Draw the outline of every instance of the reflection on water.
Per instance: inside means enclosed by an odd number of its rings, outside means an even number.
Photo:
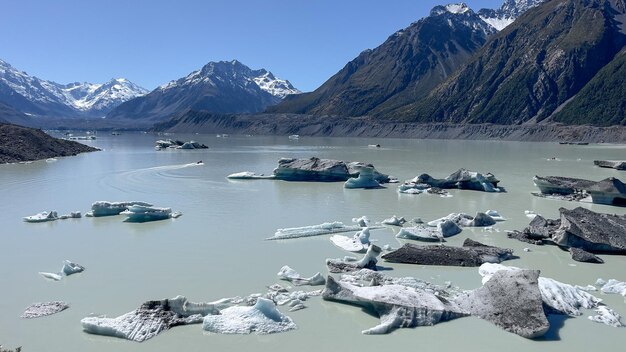
[[[56,163],[37,162],[29,164],[0,166],[0,210],[4,227],[0,234],[0,267],[4,268],[0,293],[0,343],[6,346],[24,346],[24,351],[169,351],[173,349],[232,351],[271,350],[277,351],[329,349],[375,351],[419,344],[423,349],[500,351],[503,345],[512,352],[543,348],[553,351],[606,349],[626,343],[625,331],[590,322],[584,317],[554,321],[550,336],[541,341],[525,340],[473,317],[429,327],[401,330],[382,337],[363,336],[359,332],[378,324],[378,319],[362,312],[360,308],[312,299],[306,302],[309,308],[290,314],[300,329],[284,334],[265,336],[227,336],[204,333],[199,325],[176,328],[142,344],[82,333],[79,320],[92,313],[116,316],[134,309],[146,300],[185,295],[192,301],[209,301],[224,297],[266,291],[266,286],[277,282],[276,273],[286,263],[306,276],[325,271],[324,260],[349,254],[332,245],[326,236],[280,241],[263,241],[279,228],[313,225],[333,220],[349,224],[352,218],[365,215],[376,222],[394,215],[430,221],[453,212],[474,213],[494,208],[509,220],[495,225],[493,231],[477,228],[466,229],[459,235],[448,239],[449,245],[459,245],[468,237],[490,245],[512,248],[520,258],[506,264],[543,270],[542,274],[568,283],[584,285],[593,284],[598,277],[626,280],[624,256],[602,256],[606,265],[592,265],[572,262],[568,253],[552,246],[538,247],[506,239],[506,230],[521,229],[529,222],[523,211],[532,210],[547,217],[557,217],[559,207],[584,206],[596,211],[625,214],[626,208],[558,201],[531,197],[533,175],[562,175],[598,180],[611,176],[626,179],[626,173],[593,167],[593,159],[624,159],[625,146],[610,145],[568,146],[555,143],[534,143],[337,138],[305,138],[290,142],[287,137],[259,137],[171,136],[183,140],[195,140],[210,147],[204,150],[153,150],[156,135],[128,134],[103,137],[89,143],[105,151],[60,159]],[[399,195],[394,184],[378,190],[346,190],[341,183],[303,183],[266,180],[228,181],[226,175],[247,170],[270,175],[280,157],[313,157],[371,162],[381,171],[405,180],[426,172],[435,177],[444,177],[461,167],[496,174],[508,193],[497,194],[452,190],[450,199],[428,194]],[[183,212],[181,219],[141,224],[122,223],[124,217],[88,218],[41,224],[24,224],[20,218],[46,210],[86,212],[96,200],[126,201],[140,200]],[[382,263],[395,276],[409,275],[441,284],[448,281],[467,290],[481,285],[477,269],[418,266]],[[66,300],[72,307],[56,316],[32,320],[18,319],[24,308],[35,301]],[[56,283],[43,280],[37,273],[60,265],[65,258],[86,266],[86,271]],[[388,227],[371,231],[371,240],[397,248],[404,242],[393,237],[398,228]],[[625,316],[626,304],[621,296],[601,295],[605,302]],[[381,148],[367,148],[371,144],[381,144]]]

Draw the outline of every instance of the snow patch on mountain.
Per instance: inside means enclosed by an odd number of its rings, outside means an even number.
[[[480,31],[487,35],[495,33],[494,28],[483,20],[464,3],[456,3],[452,4],[435,6],[430,13],[430,17],[441,17],[447,20],[448,25],[453,28],[456,26],[464,26],[476,31]]]
[[[526,11],[544,2],[546,0],[505,0],[503,4],[500,8],[495,10],[491,9],[481,9],[478,13],[481,19],[499,31],[503,29],[515,21],[515,19],[522,15]]]

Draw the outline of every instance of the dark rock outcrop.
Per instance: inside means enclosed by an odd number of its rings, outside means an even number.
[[[513,250],[489,246],[477,242],[470,239],[466,239],[462,247],[453,247],[442,245],[438,245],[424,246],[407,243],[397,250],[384,254],[381,259],[392,262],[425,265],[462,266],[477,267],[486,262],[493,263],[498,263],[513,258]]]
[[[11,124],[6,124],[0,123],[0,164],[27,161],[31,161],[56,157],[76,155],[80,153],[95,151],[100,150],[77,142],[64,140],[52,137],[40,130]]]
[[[572,259],[576,261],[581,262],[600,264],[604,263],[604,260],[603,260],[595,255],[584,250],[583,249],[571,247],[569,250],[571,254]]]

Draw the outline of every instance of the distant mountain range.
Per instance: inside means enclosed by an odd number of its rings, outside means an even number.
[[[106,116],[105,122],[147,126],[156,122],[164,122],[159,126],[177,126],[183,121],[188,130],[193,123],[201,125],[206,121],[223,121],[217,115],[266,112],[264,122],[273,114],[279,118],[300,114],[316,117],[356,117],[363,125],[368,122],[519,125],[552,123],[575,124],[590,124],[598,126],[626,125],[626,0],[505,0],[500,8],[474,11],[463,3],[435,6],[428,16],[393,34],[377,48],[364,51],[314,91],[302,94],[287,81],[279,79],[265,69],[253,70],[237,61],[212,62],[182,78],[163,85],[149,93],[125,80],[114,80],[103,85],[77,84],[62,85],[28,76],[0,60],[0,117],[26,118],[21,113],[31,116]],[[295,121],[291,116],[280,121]]]
[[[0,59],[0,101],[18,111],[31,116],[62,118],[93,117],[103,117],[112,109],[123,102],[147,93],[145,89],[140,87],[125,79],[113,79],[103,84],[81,83],[60,84],[55,82],[44,80],[15,69],[9,64]]]
[[[184,77],[161,86],[144,96],[133,99],[120,105],[106,116],[110,119],[147,119],[156,121],[163,120],[184,110],[204,110],[214,113],[253,113],[262,111],[269,106],[277,104],[287,95],[301,93],[288,81],[277,78],[270,72],[264,69],[254,70],[236,60],[230,61],[210,62],[199,70],[195,71]]]

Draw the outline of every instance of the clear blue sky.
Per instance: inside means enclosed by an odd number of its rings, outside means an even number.
[[[0,3],[0,58],[17,68],[37,77],[62,83],[78,81],[103,82],[115,77],[124,77],[148,89],[184,76],[211,61],[237,59],[254,69],[265,68],[282,78],[288,79],[298,88],[305,91],[313,90],[363,50],[378,46],[392,33],[427,15],[432,7],[447,2],[435,0],[275,0],[67,0],[13,0]],[[499,7],[503,0],[467,0],[467,4],[474,10]]]

